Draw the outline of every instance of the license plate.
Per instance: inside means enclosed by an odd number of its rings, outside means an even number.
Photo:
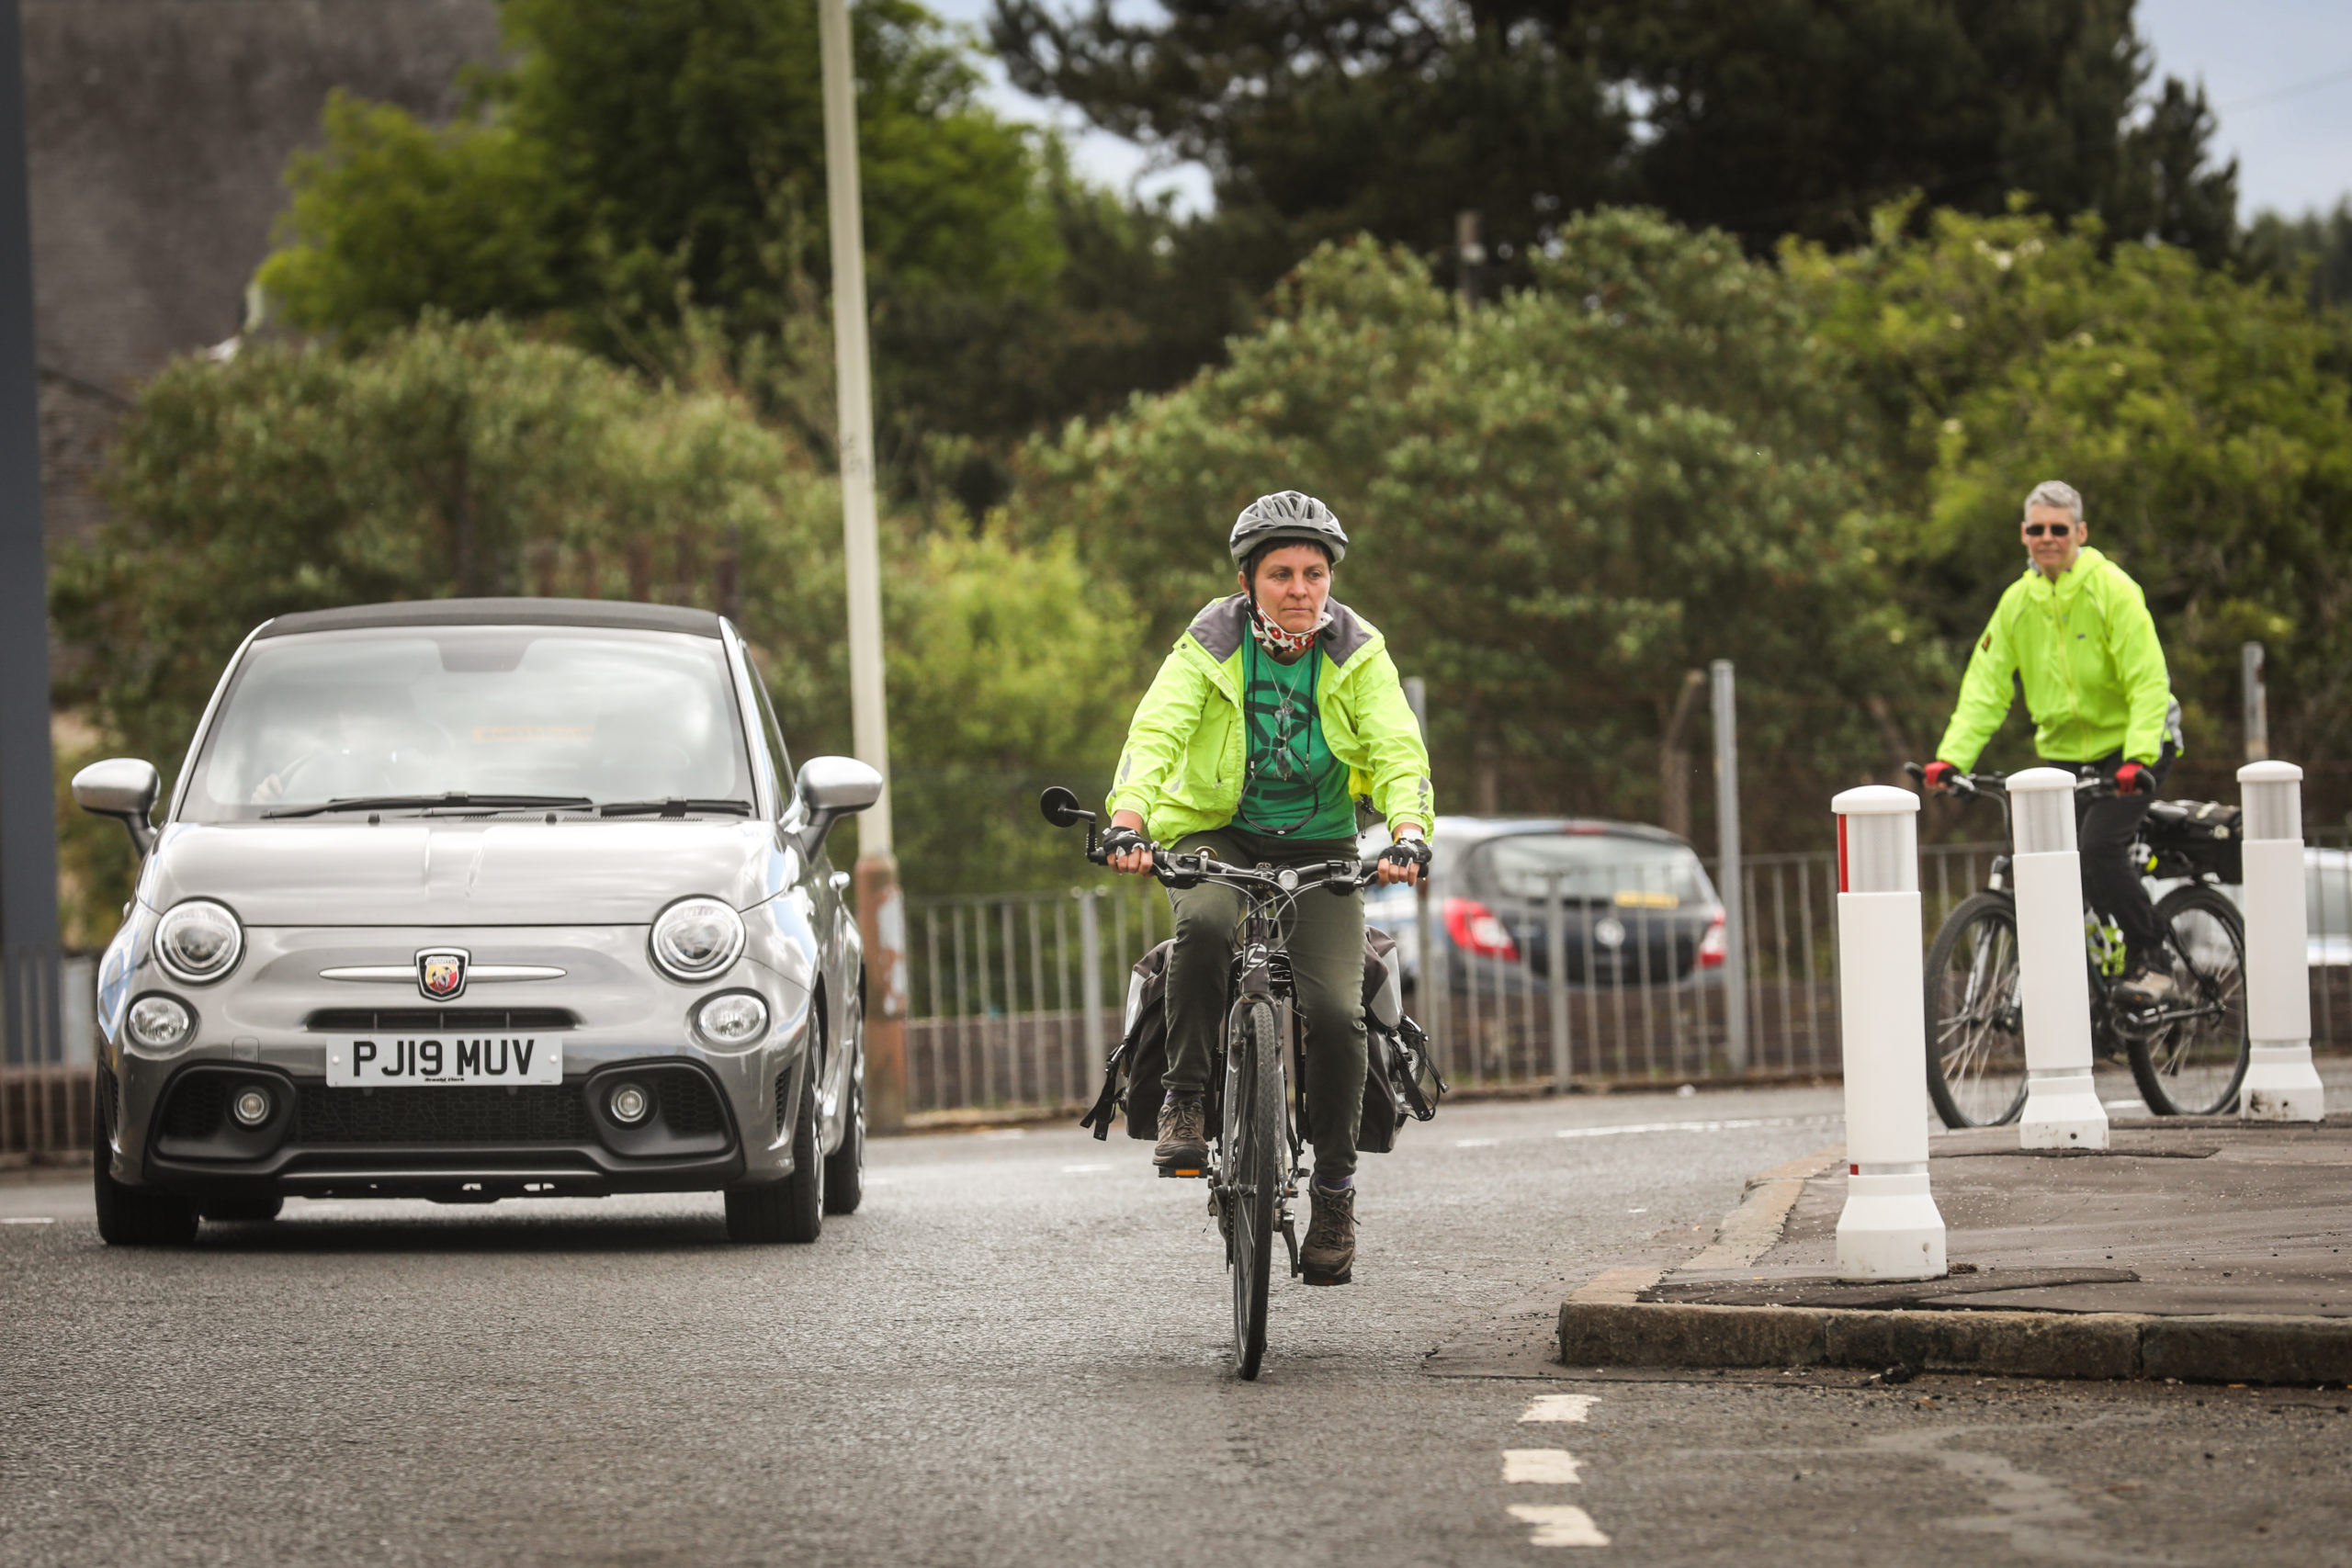
[[[368,1037],[348,1037],[329,1043],[326,1080],[331,1087],[393,1087],[458,1085],[550,1085],[561,1082],[560,1040],[530,1036],[385,1033]]]

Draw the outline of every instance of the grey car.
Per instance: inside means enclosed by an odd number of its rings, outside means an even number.
[[[96,1190],[102,1235],[113,1244],[187,1241],[201,1219],[267,1220],[288,1197],[423,1197],[449,1202],[673,1190],[724,1190],[729,1234],[740,1242],[807,1241],[859,1202],[864,1140],[863,950],[824,844],[833,823],[879,798],[880,774],[849,758],[816,757],[795,773],[759,672],[732,626],[708,611],[605,602],[487,599],[422,602],[286,615],[253,631],[221,674],[158,829],[156,770],[131,759],[95,763],[74,780],[82,807],[123,819],[143,855],[136,896],[100,964]]]

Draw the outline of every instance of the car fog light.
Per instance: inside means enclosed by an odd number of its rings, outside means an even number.
[[[188,1043],[195,1022],[188,1009],[175,998],[164,996],[147,996],[133,1002],[129,1010],[125,1028],[134,1044],[152,1050],[173,1050]]]
[[[608,1099],[608,1110],[614,1120],[623,1125],[634,1125],[643,1121],[651,1110],[651,1098],[642,1087],[628,1082],[615,1089]]]
[[[176,979],[202,985],[220,978],[234,967],[242,953],[243,931],[234,914],[218,902],[201,898],[184,901],[168,910],[157,923],[153,950],[164,969]]]
[[[272,1108],[271,1099],[266,1090],[257,1086],[248,1086],[237,1094],[232,1103],[232,1114],[239,1122],[247,1127],[257,1127],[268,1119]]]
[[[751,993],[727,993],[704,1001],[695,1017],[696,1029],[709,1043],[724,1048],[741,1047],[755,1042],[765,1032],[770,1013],[763,998]]]

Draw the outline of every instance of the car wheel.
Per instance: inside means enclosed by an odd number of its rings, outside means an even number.
[[[107,1244],[116,1246],[180,1246],[194,1241],[199,1224],[196,1208],[185,1199],[130,1188],[113,1179],[110,1170],[111,1138],[102,1112],[94,1119],[93,1155],[94,1193],[99,1235]]]
[[[865,1134],[862,1052],[850,1075],[849,1101],[842,1144],[825,1161],[823,1207],[826,1213],[840,1215],[854,1213],[862,1201],[862,1172]]]
[[[826,1162],[821,1154],[812,1061],[800,1095],[793,1144],[794,1173],[781,1181],[729,1190],[725,1195],[728,1232],[730,1241],[754,1244],[814,1242],[821,1233]]]

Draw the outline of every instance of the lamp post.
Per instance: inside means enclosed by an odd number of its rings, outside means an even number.
[[[839,468],[842,496],[854,754],[882,773],[885,786],[876,804],[859,818],[860,855],[854,870],[855,896],[866,966],[866,1094],[869,1117],[883,1131],[902,1125],[905,1112],[905,922],[894,857],[885,688],[870,369],[850,18],[846,0],[820,0],[819,12],[837,381]]]
[[[19,7],[0,8],[0,997],[5,1002],[0,1060],[28,1064],[59,1059],[60,1052],[60,953],[40,469]]]

